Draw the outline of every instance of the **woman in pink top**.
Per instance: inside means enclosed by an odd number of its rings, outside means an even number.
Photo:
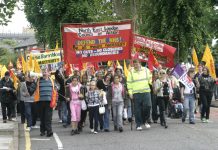
[[[80,91],[81,83],[80,85],[78,76],[73,76],[72,79],[72,81],[70,85],[69,84],[70,98],[70,104],[71,116],[72,128],[71,135],[79,134],[77,127],[78,127],[78,122],[80,121],[81,109],[81,103],[80,99],[82,98],[82,94],[81,96]]]

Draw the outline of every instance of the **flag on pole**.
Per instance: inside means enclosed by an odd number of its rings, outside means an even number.
[[[199,64],[199,63],[196,51],[194,47],[193,46],[192,52],[192,56],[193,62],[196,67],[197,68]]]
[[[1,77],[2,79],[5,75],[5,72],[9,71],[8,70],[5,65],[4,65],[1,70]]]
[[[10,75],[14,83],[14,86],[16,90],[18,87],[18,79],[12,70],[8,71],[10,72]]]
[[[125,59],[124,61],[124,73],[125,77],[128,77],[129,70],[128,70]]]
[[[17,69],[22,69],[22,66],[20,62],[19,58],[18,58],[16,63]]]
[[[28,65],[28,71],[33,71],[34,69],[34,65],[32,56],[31,53],[29,58]]]
[[[214,60],[209,47],[207,43],[203,56],[202,61],[203,61],[207,64],[204,66],[207,66],[209,70],[210,74],[213,78],[216,78],[215,66],[214,65]]]
[[[160,65],[157,60],[153,54],[151,50],[150,51],[148,57],[148,69],[149,67],[150,71],[154,71],[153,70],[155,66],[156,68]]]
[[[21,56],[22,58],[22,69],[23,73],[26,73],[27,69],[27,64],[23,56]]]
[[[121,66],[118,60],[116,62],[116,66]]]
[[[34,61],[34,72],[37,73],[41,73],[41,70],[40,65],[39,65],[37,60],[35,58]]]
[[[113,63],[111,62],[113,61],[108,61],[107,64],[108,67],[111,67]]]

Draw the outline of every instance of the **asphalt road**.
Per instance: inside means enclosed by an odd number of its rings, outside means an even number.
[[[50,138],[44,137],[40,137],[40,133],[39,129],[33,129],[29,134],[24,132],[24,126],[20,124],[19,129],[19,149],[22,150],[28,149],[28,147],[33,150],[55,150],[59,149],[70,150],[171,150],[218,150],[218,108],[212,108],[211,113],[211,118],[209,123],[201,123],[198,114],[195,125],[191,125],[187,123],[181,123],[180,119],[168,119],[168,129],[165,129],[158,124],[152,124],[150,129],[143,129],[143,131],[130,130],[130,125],[125,125],[123,133],[116,132],[112,130],[112,121],[110,127],[112,131],[108,133],[104,132],[101,132],[95,135],[90,133],[88,120],[86,121],[86,125],[83,132],[81,134],[73,136],[70,135],[71,128],[63,128],[60,122],[58,124],[57,111],[54,112],[53,119],[53,126],[54,136]],[[39,125],[39,121],[37,124]]]

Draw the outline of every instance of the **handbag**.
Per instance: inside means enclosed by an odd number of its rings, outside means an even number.
[[[82,99],[81,104],[81,109],[83,110],[87,110],[87,105],[84,99],[83,101]]]
[[[100,104],[99,107],[99,114],[104,114],[105,112],[105,108],[103,104]]]

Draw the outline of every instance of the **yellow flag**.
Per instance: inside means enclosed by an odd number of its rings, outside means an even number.
[[[19,58],[18,58],[16,63],[17,69],[21,69],[22,67],[20,63]]]
[[[4,65],[1,70],[1,77],[2,79],[5,75],[5,72],[8,71],[8,70],[5,65]]]
[[[28,71],[33,71],[34,69],[34,65],[32,56],[31,53],[29,58],[28,65]]]
[[[113,62],[112,64],[112,61],[108,61],[107,65],[108,67],[112,66]]]
[[[193,46],[192,52],[192,56],[193,62],[196,67],[198,67],[199,63],[196,51],[194,47]]]
[[[34,61],[34,72],[37,73],[41,73],[41,70],[37,60],[35,58]]]
[[[118,60],[117,59],[116,64],[117,66],[121,66]]]
[[[27,69],[27,64],[23,56],[21,56],[22,58],[22,69],[23,73],[26,73]]]
[[[126,61],[124,59],[124,73],[125,77],[128,77],[128,73],[129,73],[128,69],[126,65]]]
[[[206,65],[204,66],[207,66],[209,70],[210,74],[213,78],[216,78],[215,68],[214,64],[214,60],[209,47],[207,43],[203,56],[202,61],[206,62]]]
[[[15,90],[16,89],[18,88],[18,79],[14,73],[15,72],[11,71],[11,77],[14,83]]]

